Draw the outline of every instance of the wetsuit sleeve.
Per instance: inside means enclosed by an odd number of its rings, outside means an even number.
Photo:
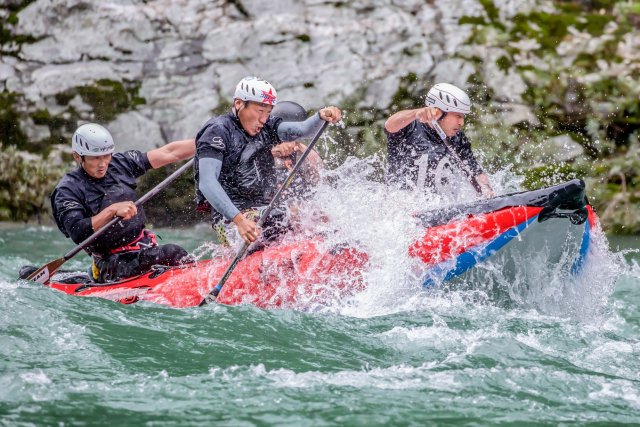
[[[222,161],[226,153],[226,147],[229,141],[228,131],[222,126],[217,124],[212,124],[196,139],[196,156],[198,159],[211,158]]]
[[[279,137],[281,141],[295,141],[302,138],[310,138],[316,135],[319,130],[325,121],[320,118],[319,114],[315,114],[301,122],[280,122],[277,128],[278,137]]]
[[[470,142],[467,137],[463,135],[460,138],[458,153],[463,162],[468,166],[473,176],[477,176],[485,172],[479,164],[472,151]]]
[[[407,137],[413,132],[416,126],[417,122],[418,121],[414,121],[409,124],[395,133],[388,132],[385,128],[384,131],[387,137],[387,141],[389,145],[397,145],[407,141]]]
[[[147,154],[137,150],[131,150],[123,153],[119,153],[114,155],[114,159],[116,158],[121,161],[121,163],[127,170],[131,175],[137,178],[143,175],[152,168],[148,158]]]
[[[199,160],[198,164],[200,177],[199,182],[199,189],[213,208],[224,216],[227,220],[231,221],[240,211],[232,202],[222,187],[218,179],[222,166],[222,161],[214,158],[204,158]]]
[[[93,230],[91,221],[91,217],[86,217],[87,213],[79,199],[76,196],[69,188],[63,187],[56,189],[51,197],[52,208],[55,218],[56,224],[65,236],[71,238],[77,245],[93,234]]]

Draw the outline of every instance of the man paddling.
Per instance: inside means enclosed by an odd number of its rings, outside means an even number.
[[[59,229],[76,243],[80,243],[114,218],[120,216],[120,220],[99,239],[85,249],[93,256],[92,277],[97,282],[113,281],[145,273],[154,265],[178,265],[187,259],[187,251],[175,244],[158,245],[154,234],[145,229],[145,217],[143,209],[136,207],[136,179],[150,170],[192,157],[196,153],[194,140],[176,141],[145,153],[135,150],[114,154],[115,145],[109,130],[97,124],[92,123],[79,126],[72,138],[73,157],[79,168],[65,175],[55,189],[51,197],[54,218]]]
[[[276,190],[276,177],[274,157],[285,159],[296,151],[296,143],[280,144],[284,141],[292,141],[314,135],[322,126],[324,121],[335,123],[341,119],[341,111],[335,107],[326,107],[303,122],[285,122],[280,118],[270,117],[270,113],[277,102],[277,94],[275,88],[265,80],[255,77],[245,77],[238,84],[235,91],[232,109],[228,114],[210,119],[197,134],[195,172],[198,205],[201,210],[211,207],[213,224],[219,243],[225,243],[226,237],[225,225],[233,224],[240,237],[247,243],[255,242],[260,232],[256,226],[262,209],[269,204]],[[281,216],[273,215],[265,221],[265,234],[270,229],[277,229]]]
[[[387,177],[389,182],[399,184],[405,188],[422,188],[436,192],[445,183],[437,180],[447,180],[437,173],[445,168],[461,170],[475,189],[485,197],[493,197],[494,193],[488,178],[473,155],[470,142],[462,130],[466,116],[471,110],[471,102],[467,94],[456,86],[446,83],[438,83],[429,90],[426,100],[426,107],[400,111],[389,117],[384,127],[387,137],[388,159]]]

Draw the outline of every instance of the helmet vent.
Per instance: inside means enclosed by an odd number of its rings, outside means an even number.
[[[450,96],[446,95],[447,102],[451,102],[449,97]]]
[[[439,96],[441,100],[443,99],[442,94],[442,92],[439,92]]]
[[[255,96],[256,95],[255,90],[254,88],[251,88],[253,96],[254,95]]]
[[[458,106],[457,101],[455,98],[454,101],[453,100],[455,106],[457,107]]]

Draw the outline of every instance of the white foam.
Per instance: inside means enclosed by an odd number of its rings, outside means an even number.
[[[399,365],[386,368],[375,368],[359,370],[348,370],[330,373],[313,371],[299,373],[285,368],[268,370],[261,364],[246,368],[232,367],[223,370],[219,369],[210,369],[210,375],[217,381],[222,380],[234,383],[240,380],[261,377],[271,380],[274,387],[285,388],[312,388],[320,386],[332,386],[362,388],[374,388],[386,390],[401,390],[406,389],[455,391],[461,389],[461,384],[455,380],[454,373],[448,372],[435,372],[430,370],[433,364],[427,364],[417,367]]]
[[[20,378],[27,384],[43,385],[48,385],[52,383],[52,380],[41,370],[36,370],[38,371],[33,371],[20,374]]]
[[[365,291],[348,300],[344,300],[323,309],[354,317],[372,317],[425,308],[425,295],[434,296],[423,291],[422,284],[426,270],[424,265],[409,256],[408,249],[414,242],[422,237],[424,230],[412,213],[439,208],[461,200],[455,197],[449,198],[418,192],[401,191],[371,180],[383,167],[379,158],[364,159],[348,158],[341,167],[326,172],[326,182],[319,185],[313,202],[301,217],[313,218],[319,206],[329,219],[328,223],[314,223],[307,226],[324,232],[330,243],[346,243],[368,254],[370,263],[364,271]],[[574,252],[568,253],[550,272],[546,253],[526,254],[527,258],[520,263],[528,269],[525,277],[517,278],[517,283],[501,275],[505,260],[489,259],[475,267],[478,273],[490,273],[495,286],[507,292],[509,303],[524,308],[533,308],[539,313],[562,317],[572,317],[591,322],[601,322],[609,297],[622,270],[620,264],[622,257],[611,253],[606,238],[600,229],[592,231],[593,236],[583,273],[577,277],[571,277],[568,271],[573,261]],[[490,176],[497,194],[521,190],[522,179],[507,168]],[[462,301],[473,299],[484,302],[493,300],[492,287],[472,277],[463,287],[466,294]],[[447,292],[459,292],[463,289],[447,287]]]

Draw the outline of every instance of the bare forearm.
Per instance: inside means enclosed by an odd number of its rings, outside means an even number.
[[[485,197],[494,197],[495,193],[490,183],[489,178],[486,174],[482,173],[482,174],[475,176],[476,180],[480,186],[481,187],[482,195]]]
[[[91,218],[91,224],[94,232],[101,228],[114,218],[116,214],[116,209],[111,205],[106,208]]]
[[[316,173],[323,169],[323,161],[319,154],[314,150],[312,149],[306,158],[306,166],[305,171],[312,171]],[[303,153],[309,148],[304,144],[300,143],[300,152]]]
[[[148,152],[148,158],[151,165],[154,169],[173,163],[193,157],[195,154],[195,140],[191,139],[185,140],[174,141],[165,145],[165,146],[159,148]]]
[[[387,119],[384,126],[387,131],[391,133],[395,133],[399,131],[408,125],[416,119],[416,115],[418,110],[414,109],[412,110],[403,110],[396,113]]]

